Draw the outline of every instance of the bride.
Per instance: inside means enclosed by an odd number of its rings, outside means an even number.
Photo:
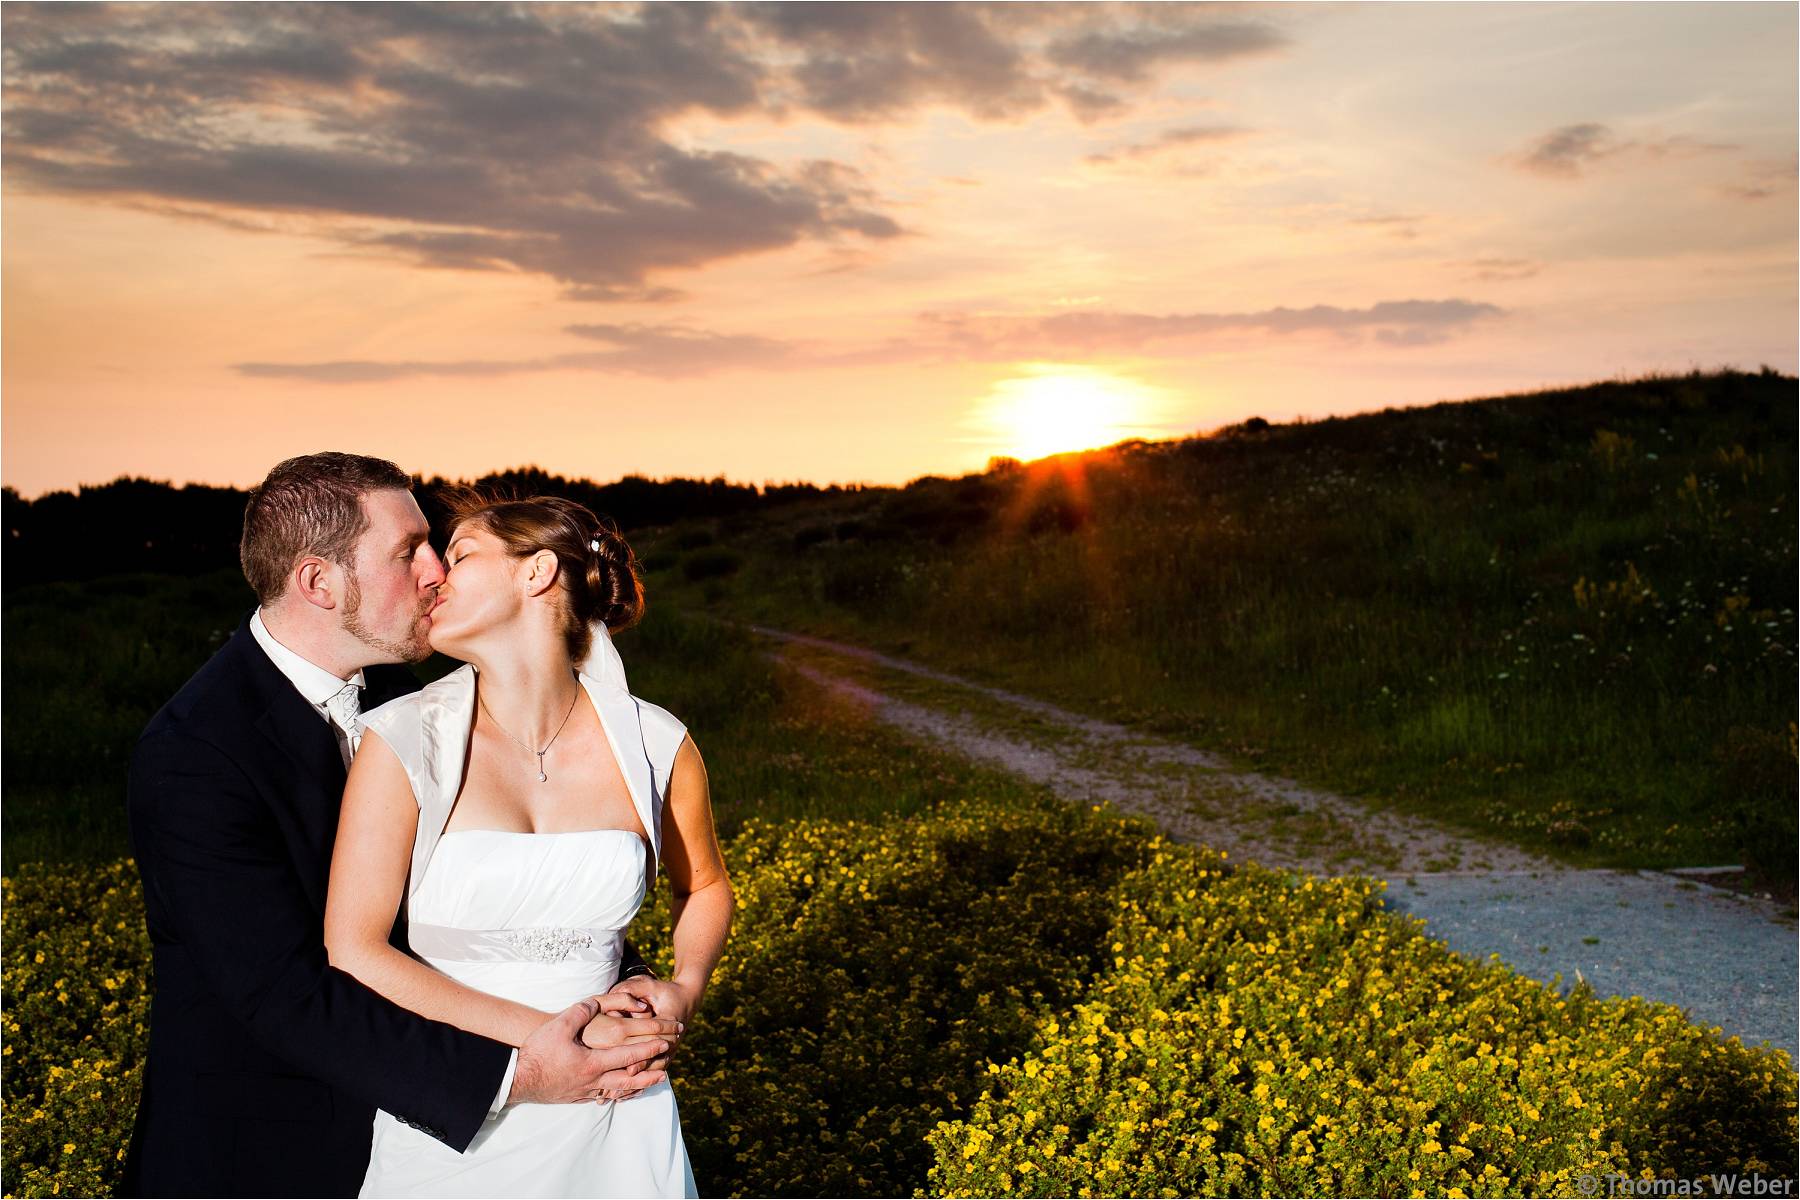
[[[706,775],[698,750],[674,715],[631,694],[609,632],[637,623],[645,605],[633,555],[621,537],[580,504],[554,497],[489,502],[467,493],[450,498],[453,527],[430,633],[432,647],[468,664],[421,690],[368,712],[346,789],[332,865],[324,932],[331,961],[414,1012],[517,1046],[557,1011],[615,988],[624,931],[648,895],[660,862],[674,888],[673,980],[638,979],[619,985],[647,1001],[655,1018],[684,1024],[693,1017],[727,937],[734,901],[713,826]],[[362,1196],[697,1196],[672,1090],[665,1076],[639,1092],[596,1096],[596,1103],[507,1105],[460,1155],[419,1129],[378,1110]],[[604,1005],[583,1036],[590,1045],[655,1040],[623,1004]],[[412,957],[387,940],[401,911]]]

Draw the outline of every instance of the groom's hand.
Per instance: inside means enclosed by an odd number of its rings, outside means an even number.
[[[649,1061],[667,1052],[670,1042],[661,1036],[634,1036],[617,1044],[601,1048],[588,1047],[581,1039],[582,1030],[601,1012],[599,997],[590,997],[574,1004],[536,1030],[520,1048],[508,1103],[568,1103],[594,1099],[607,1089],[615,1089],[627,1082],[641,1089],[663,1079],[664,1072],[649,1069]],[[656,1018],[631,1018],[656,1022]],[[672,1027],[676,1022],[661,1021]]]
[[[684,1023],[655,1013],[649,1003],[627,992],[615,990],[595,998],[602,1009],[583,1030],[582,1039],[585,1045],[596,1048],[620,1045],[639,1045],[650,1040],[660,1039],[669,1047],[662,1054],[645,1060],[633,1074],[622,1071],[610,1073],[603,1081],[598,1099],[612,1101],[630,1099],[664,1077],[669,1057],[685,1029]]]

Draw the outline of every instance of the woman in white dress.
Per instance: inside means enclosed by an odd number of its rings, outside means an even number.
[[[453,499],[447,576],[431,614],[432,647],[468,664],[423,689],[370,711],[348,781],[334,853],[326,917],[326,941],[333,963],[407,1008],[515,1046],[561,1009],[615,988],[624,933],[662,866],[674,890],[674,978],[619,983],[648,1002],[651,1017],[686,1023],[695,1013],[727,936],[734,901],[714,830],[704,765],[684,726],[670,712],[631,695],[609,633],[641,619],[644,595],[629,546],[582,505],[555,497],[489,502],[466,493]],[[593,1104],[507,1104],[461,1154],[383,1111],[377,1112],[362,1196],[696,1196],[673,1091],[665,1077],[641,1091],[598,1096]],[[616,1003],[604,1006],[583,1035],[590,1046],[631,1041],[632,1015]],[[406,914],[411,957],[387,942],[398,911]]]

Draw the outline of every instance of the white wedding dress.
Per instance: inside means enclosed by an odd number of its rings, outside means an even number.
[[[685,727],[665,710],[628,694],[614,652],[611,672],[586,663],[579,677],[596,708],[650,840],[629,829],[601,829],[541,834],[476,829],[443,831],[461,776],[473,719],[475,670],[466,666],[422,690],[372,710],[364,720],[396,749],[421,805],[407,900],[409,945],[425,962],[466,985],[553,1013],[611,988],[618,975],[624,933],[647,895],[660,851],[661,801]],[[384,1111],[376,1112],[371,1157],[360,1195],[364,1197],[696,1197],[698,1192],[683,1139],[674,1094],[667,1078],[625,1101],[593,1103],[509,1105],[488,1121],[462,1154]],[[595,659],[612,649],[597,632]]]

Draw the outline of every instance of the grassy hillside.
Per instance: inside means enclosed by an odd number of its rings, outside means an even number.
[[[924,478],[901,490],[796,505],[756,521],[689,523],[634,539],[652,564],[652,603],[683,605],[863,642],[1188,740],[1238,759],[1594,864],[1661,866],[1747,862],[1767,885],[1791,895],[1795,868],[1795,378],[1768,372],[1657,377],[1276,426],[1258,420],[1193,439],[1117,446],[954,479]]]

